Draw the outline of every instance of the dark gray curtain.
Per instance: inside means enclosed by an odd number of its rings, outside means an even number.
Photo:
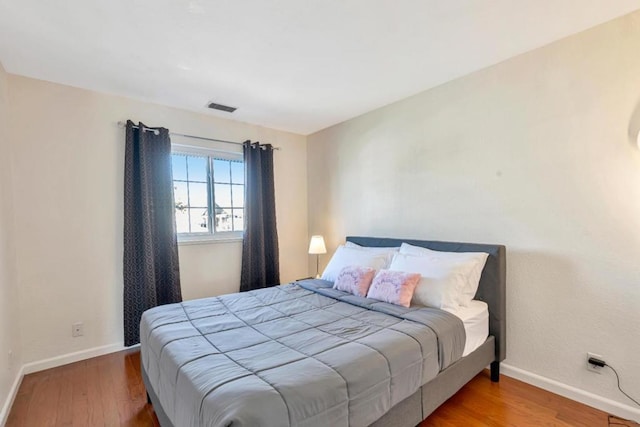
[[[124,335],[125,345],[130,346],[139,343],[139,328],[141,316],[145,310],[160,305],[182,301],[181,294],[175,220],[171,160],[171,146],[168,129],[156,128],[150,130],[141,123],[137,125],[127,120],[126,133],[124,195]]]
[[[243,145],[245,168],[245,228],[243,240],[243,247],[241,281],[240,291],[245,291],[279,285],[279,264],[278,241],[276,222],[274,181],[273,164],[273,147],[269,144],[261,145],[247,141]]]

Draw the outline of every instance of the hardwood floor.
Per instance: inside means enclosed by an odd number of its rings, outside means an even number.
[[[146,394],[140,371],[140,355],[138,350],[114,353],[31,374],[25,376],[21,385],[10,413],[6,427],[83,426],[160,426],[151,406],[147,405]]]
[[[638,426],[638,424],[615,418],[610,420],[607,413],[565,398],[503,375],[498,383],[491,383],[489,371],[485,371],[473,379],[422,423],[419,427],[458,426],[472,427],[477,426],[514,426],[521,427],[556,426],[560,427],[571,426],[595,427],[600,426]]]
[[[7,427],[76,426],[159,426],[158,422],[152,407],[146,403],[146,395],[140,372],[140,351],[125,351],[83,361],[25,376],[8,419]],[[491,383],[488,372],[482,372],[420,425],[420,427],[459,426],[469,427],[478,426],[583,426],[594,427],[610,425],[605,413],[502,375],[500,383]],[[639,424],[616,420],[611,425],[634,426]]]

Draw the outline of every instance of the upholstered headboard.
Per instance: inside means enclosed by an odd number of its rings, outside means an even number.
[[[395,247],[400,246],[402,242],[438,251],[455,252],[484,252],[489,254],[488,258],[481,276],[479,287],[475,299],[481,300],[487,303],[489,307],[489,333],[495,337],[496,343],[496,361],[503,361],[506,356],[506,247],[501,245],[431,241],[404,239],[348,236],[346,240],[363,246],[374,247]]]

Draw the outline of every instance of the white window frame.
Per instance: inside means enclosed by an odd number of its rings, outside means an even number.
[[[242,241],[243,237],[244,231],[229,231],[215,232],[215,225],[212,224],[213,232],[206,233],[177,233],[177,240],[179,245],[218,243],[233,242]],[[213,157],[214,159],[237,161],[244,161],[243,152],[235,152],[203,147],[172,143],[171,154],[180,154],[184,155]],[[213,177],[208,177],[208,185],[213,185]],[[213,196],[209,203],[215,203]],[[209,209],[215,209],[215,207],[210,206]],[[173,175],[172,177],[172,186],[173,184]]]

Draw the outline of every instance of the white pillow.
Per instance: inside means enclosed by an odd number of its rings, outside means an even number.
[[[461,269],[461,264],[454,261],[440,259],[430,256],[417,256],[398,253],[393,260],[389,270],[418,273],[421,275],[421,279],[414,291],[412,303],[436,308],[457,310],[460,306],[459,301],[464,288],[466,272]]]
[[[344,245],[344,247],[362,250],[377,254],[384,254],[387,258],[387,262],[383,268],[387,269],[392,261],[393,257],[400,249],[400,247],[367,247],[356,244],[352,242],[347,241]]]
[[[341,271],[344,267],[351,266],[369,267],[378,270],[384,267],[387,262],[387,258],[386,254],[379,254],[354,248],[347,248],[343,246],[339,246],[326,267],[322,275],[321,279],[334,282]]]
[[[452,252],[436,251],[426,248],[416,246],[406,243],[402,243],[399,253],[402,254],[424,256],[430,256],[439,259],[460,263],[460,272],[464,271],[466,276],[465,280],[465,284],[460,294],[459,305],[467,307],[474,298],[478,288],[481,275],[489,255],[483,252]]]

